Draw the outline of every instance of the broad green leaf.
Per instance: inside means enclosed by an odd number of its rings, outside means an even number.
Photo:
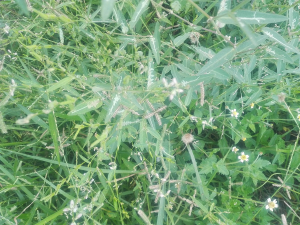
[[[111,14],[114,6],[115,0],[102,0],[101,9],[101,19],[103,20],[107,20]]]
[[[176,47],[180,46],[190,35],[189,31],[188,33],[186,33],[175,38],[173,42]]]
[[[220,68],[216,68],[218,69],[215,69],[209,73],[211,74],[215,77],[213,78],[216,78],[220,80],[227,80],[231,78],[231,75],[230,75],[225,71]]]
[[[219,21],[226,24],[237,24],[237,20],[241,23],[248,24],[260,24],[277,23],[279,22],[286,21],[288,17],[284,16],[275,14],[259,12],[255,11],[241,10],[239,10],[234,13],[228,13],[228,14],[218,18],[218,22]]]
[[[95,98],[88,100],[79,104],[75,106],[73,110],[68,113],[69,116],[80,115],[80,114],[84,114],[91,111],[96,109],[100,107],[102,105],[102,101],[98,98]]]
[[[158,22],[157,21],[155,28],[154,36],[151,36],[150,39],[150,45],[154,56],[157,64],[158,66],[160,63],[160,37],[159,26],[160,26]]]
[[[194,90],[195,89],[191,88],[188,90],[184,103],[186,107],[187,106],[191,103],[192,97]]]
[[[70,77],[72,76],[68,77],[67,77],[61,80],[56,83],[52,84],[51,85],[46,91],[47,93],[48,91],[48,93],[53,91],[57,89],[65,86],[71,82],[74,78],[75,77]]]
[[[132,17],[130,22],[129,23],[130,28],[133,29],[138,21],[142,15],[146,10],[150,2],[150,0],[142,0],[138,5]]]
[[[55,117],[54,111],[53,111],[48,114],[49,128],[50,133],[53,141],[55,154],[59,163],[60,163],[60,150],[59,137],[57,125]]]
[[[259,45],[265,44],[264,43],[267,37],[265,36],[267,35],[260,35],[255,33],[253,34],[256,41],[256,43],[254,43],[250,40],[246,41],[241,44],[238,44],[237,48],[236,49],[237,52],[241,52],[251,50],[249,49],[253,49]]]
[[[270,28],[264,27],[262,30],[265,35],[268,36],[269,39],[274,41],[281,45],[285,48],[293,52],[298,54],[300,53],[298,49],[292,46],[286,42],[284,38],[275,31],[274,30]]]
[[[219,52],[206,64],[201,68],[197,75],[202,75],[202,74],[210,72],[212,70],[217,68],[233,58],[235,54],[235,50],[233,48],[229,47],[223,49]]]

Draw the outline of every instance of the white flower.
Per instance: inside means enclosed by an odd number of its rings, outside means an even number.
[[[250,107],[253,108],[255,104],[253,102],[252,104],[251,102]]]
[[[250,155],[245,155],[243,151],[240,156],[237,158],[240,159],[241,162],[248,161],[249,159],[248,160],[249,156]]]
[[[268,197],[267,202],[268,202],[266,206],[266,209],[270,209],[272,212],[274,208],[278,208],[277,200],[275,198],[272,202],[270,197],[269,199]]]
[[[233,147],[232,150],[234,153],[238,153],[236,152],[240,150],[239,149],[235,147]]]
[[[232,117],[236,117],[237,118],[239,114],[236,110],[237,109],[233,109],[232,111],[231,109],[231,115]]]
[[[3,27],[4,32],[8,34],[10,29],[10,27],[6,24],[4,28]]]

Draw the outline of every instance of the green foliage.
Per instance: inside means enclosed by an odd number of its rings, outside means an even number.
[[[299,174],[300,156],[298,143],[300,114],[299,67],[299,1],[246,1],[141,0],[103,1],[18,1],[1,1],[0,38],[0,169],[0,221],[4,224],[229,224],[279,224],[283,214],[291,224],[299,224]]]

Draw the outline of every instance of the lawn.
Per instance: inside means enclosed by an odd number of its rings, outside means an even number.
[[[0,8],[0,224],[15,225],[91,225],[104,224],[211,225],[215,224],[234,225],[300,224],[300,103],[300,81],[299,18],[300,0],[209,0],[1,0]]]

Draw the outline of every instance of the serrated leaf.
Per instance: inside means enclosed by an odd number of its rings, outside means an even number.
[[[222,174],[225,175],[229,175],[229,172],[225,165],[224,160],[219,160],[216,165],[217,171],[217,172]]]
[[[199,174],[205,174],[212,173],[213,169],[213,163],[214,165],[217,161],[217,159],[215,155],[213,155],[208,158],[203,160],[200,165],[201,171],[200,169]]]
[[[131,16],[131,21],[129,23],[130,28],[133,29],[138,21],[142,15],[146,10],[149,4],[150,0],[144,0],[140,2],[137,7],[132,17]]]
[[[101,9],[101,19],[103,20],[107,20],[111,14],[112,13],[115,1],[116,0],[102,0]]]
[[[253,164],[254,167],[255,165],[255,167],[260,169],[265,167],[270,164],[272,164],[267,160],[260,159],[256,160]]]
[[[248,24],[261,24],[276,23],[280,22],[285,21],[287,20],[286,16],[279,15],[275,14],[259,12],[255,11],[243,10],[238,10],[234,13],[228,13],[228,14],[218,18],[218,22],[219,21],[226,24],[237,24],[237,21],[241,23]]]
[[[174,45],[177,47],[184,43],[184,42],[190,35],[189,31],[188,33],[186,33],[177,37],[173,40]]]
[[[217,68],[233,58],[235,54],[235,50],[232,48],[230,47],[222,49],[220,52],[219,52],[207,63],[201,68],[197,75],[199,75],[210,72],[212,70]]]
[[[160,63],[160,37],[159,26],[160,26],[158,22],[157,21],[155,28],[154,36],[151,36],[150,39],[150,45],[154,56],[157,64],[158,66]]]
[[[268,39],[272,40],[283,46],[285,48],[293,52],[298,54],[300,53],[297,48],[294,47],[287,43],[284,38],[275,31],[274,30],[270,28],[264,27],[262,30],[264,34],[268,37]]]
[[[74,109],[68,113],[69,116],[80,115],[81,115],[96,109],[100,107],[102,105],[102,101],[98,98],[94,98],[87,101],[80,103],[74,107]]]
[[[256,130],[255,125],[256,124],[250,123],[249,126],[250,129],[255,133]]]

